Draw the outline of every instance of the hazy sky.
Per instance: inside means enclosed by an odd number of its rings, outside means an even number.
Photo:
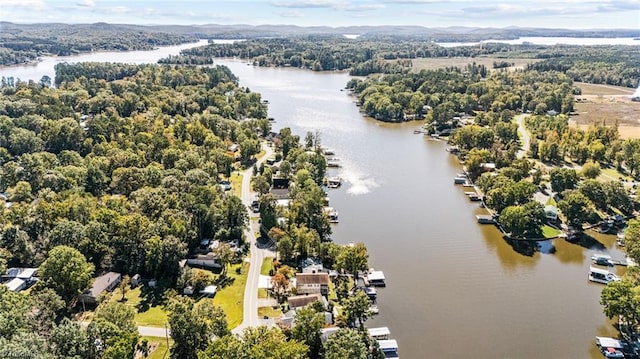
[[[487,1],[452,0],[448,1],[430,0],[259,0],[247,1],[187,0],[181,1],[153,0],[0,0],[0,20],[24,23],[43,22],[85,23],[99,22],[148,24],[288,24],[305,26],[390,25],[419,25],[428,27],[457,26],[503,27],[510,26],[566,28],[619,28],[640,29],[640,0],[568,0],[564,1],[548,0],[527,1],[517,0]]]

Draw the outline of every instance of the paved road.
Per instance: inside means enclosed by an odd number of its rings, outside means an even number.
[[[244,328],[258,326],[260,323],[257,312],[258,308],[258,288],[261,265],[265,256],[267,256],[266,250],[257,248],[256,241],[255,232],[250,224],[249,229],[245,230],[245,235],[250,244],[250,265],[244,295],[243,320],[241,324],[232,331],[235,333],[241,333]],[[250,168],[243,173],[241,201],[246,205],[248,210],[253,197],[250,187],[250,181],[253,170]],[[273,150],[264,143],[262,147],[267,153],[257,161],[256,166],[258,166],[273,154]]]
[[[518,126],[518,131],[522,136],[522,148],[518,151],[517,156],[519,158],[523,158],[527,156],[530,148],[530,136],[529,132],[526,128],[524,122],[525,122],[525,118],[529,116],[529,114],[521,114],[514,117]]]
[[[169,328],[161,327],[138,326],[138,331],[141,336],[161,337],[162,338],[170,337],[170,332]],[[90,323],[90,321],[80,321],[81,326],[86,328]]]
[[[243,321],[238,327],[234,328],[233,333],[241,333],[244,328],[258,326],[263,323],[259,320],[257,313],[258,305],[258,291],[260,271],[264,256],[271,256],[268,250],[257,248],[256,244],[255,229],[250,224],[248,229],[244,231],[247,239],[250,243],[250,266],[244,296]],[[252,193],[250,189],[250,183],[252,172],[252,166],[243,173],[242,190],[242,194],[241,198],[243,202],[247,207],[247,212],[252,199]],[[138,326],[139,335],[165,338],[170,336],[170,332],[167,328],[159,327]],[[258,166],[273,154],[273,150],[268,146],[263,144],[262,148],[266,151],[266,154],[259,159],[256,164]],[[80,325],[87,326],[90,322],[83,321]]]

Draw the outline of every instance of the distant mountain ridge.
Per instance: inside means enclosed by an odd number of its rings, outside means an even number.
[[[525,27],[488,28],[459,26],[445,27],[433,27],[394,25],[368,26],[343,26],[339,27],[321,26],[315,26],[305,27],[293,25],[250,25],[244,24],[224,25],[216,24],[194,25],[147,25],[95,23],[91,24],[69,24],[53,23],[19,24],[8,22],[0,22],[0,33],[13,33],[23,31],[39,31],[60,32],[84,30],[103,31],[133,31],[163,33],[204,38],[247,38],[314,35],[318,34],[335,35],[349,34],[364,36],[386,36],[422,38],[434,41],[475,41],[493,39],[514,39],[520,37],[599,37],[603,38],[624,37],[640,37],[640,30],[636,29],[560,29]]]

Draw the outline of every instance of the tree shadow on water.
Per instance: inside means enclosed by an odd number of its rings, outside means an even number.
[[[533,241],[521,240],[515,240],[508,237],[504,235],[504,239],[513,249],[513,250],[522,255],[530,257],[534,255],[537,249],[537,243]]]
[[[606,246],[600,242],[595,238],[589,235],[584,231],[578,238],[571,241],[571,242],[587,249],[593,250],[597,250],[602,251],[606,249]]]

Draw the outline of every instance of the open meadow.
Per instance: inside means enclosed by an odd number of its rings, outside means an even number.
[[[631,138],[640,138],[640,102],[633,102],[630,98],[634,91],[633,88],[622,87],[606,85],[600,85],[581,83],[575,83],[582,90],[582,94],[576,97],[574,108],[576,114],[571,116],[570,121],[571,125],[584,129],[597,122],[612,125],[617,122],[620,135],[622,139]]]
[[[418,72],[421,70],[427,70],[454,66],[463,68],[468,64],[474,63],[485,66],[490,70],[494,70],[493,67],[494,62],[501,62],[503,61],[513,63],[513,66],[505,68],[509,70],[520,69],[524,68],[528,64],[536,62],[541,60],[530,58],[510,58],[488,57],[452,57],[448,58],[416,58],[411,60],[413,65],[412,70],[414,72]]]

